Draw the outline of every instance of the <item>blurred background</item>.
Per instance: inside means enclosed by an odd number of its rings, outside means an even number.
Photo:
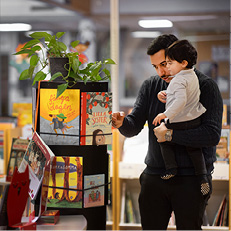
[[[198,61],[196,68],[207,74],[216,81],[220,89],[225,104],[229,105],[230,73],[229,57],[230,21],[230,0],[224,0],[141,0],[119,0],[119,94],[120,98],[119,105],[122,109],[132,107],[139,88],[144,80],[155,73],[146,54],[147,47],[153,38],[163,33],[173,33],[181,39],[189,39],[198,50]],[[67,32],[62,39],[68,44],[72,41],[77,39],[83,42],[89,41],[90,45],[85,53],[90,61],[106,58],[110,58],[110,10],[110,0],[4,0],[0,0],[0,115],[12,115],[12,103],[31,102],[31,81],[19,81],[19,75],[28,65],[28,57],[20,57],[12,55],[29,39],[28,34],[35,31],[49,31],[55,33],[61,31]],[[151,28],[142,24],[143,20],[167,20],[168,26],[157,23],[160,28]],[[28,24],[26,29],[19,31],[3,25],[3,24],[22,23]]]

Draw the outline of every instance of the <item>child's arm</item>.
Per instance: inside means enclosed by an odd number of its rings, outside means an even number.
[[[164,113],[160,113],[154,118],[153,123],[155,126],[159,123],[160,125],[161,121],[162,120],[164,119],[167,118],[165,114]]]

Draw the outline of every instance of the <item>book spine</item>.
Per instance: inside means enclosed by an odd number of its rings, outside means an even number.
[[[81,127],[80,133],[81,137],[80,135],[80,145],[85,145],[86,143],[86,135],[85,137],[86,133],[86,108],[87,102],[86,104],[87,98],[86,100],[87,92],[82,92],[81,95],[81,124],[80,129]]]

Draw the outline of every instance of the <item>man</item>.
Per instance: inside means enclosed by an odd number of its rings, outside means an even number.
[[[200,185],[198,180],[192,163],[187,153],[186,146],[190,146],[202,148],[205,160],[210,187],[212,189],[212,179],[211,174],[214,168],[213,164],[216,159],[215,153],[216,147],[220,139],[223,102],[218,87],[214,81],[197,70],[195,72],[199,80],[201,93],[200,97],[200,101],[207,110],[201,117],[201,126],[195,129],[181,130],[168,130],[163,123],[156,129],[152,123],[154,118],[165,109],[165,105],[158,100],[157,96],[158,92],[166,89],[171,78],[169,71],[166,66],[165,55],[165,49],[178,39],[173,35],[169,35],[162,35],[153,40],[148,48],[147,53],[150,57],[150,60],[158,75],[145,80],[140,89],[132,112],[125,117],[123,112],[115,112],[112,116],[113,126],[119,129],[120,133],[127,137],[131,137],[137,135],[143,128],[146,121],[148,121],[149,131],[149,142],[148,151],[145,160],[147,166],[140,177],[141,191],[139,197],[139,206],[141,217],[142,228],[146,230],[166,230],[172,211],[174,211],[177,229],[183,230],[187,229],[196,230],[200,230],[202,224],[204,211],[212,190],[205,196],[200,192]],[[160,177],[165,171],[163,159],[160,151],[159,142],[164,142],[167,141],[175,143],[175,154],[178,167],[178,171],[176,176],[168,180],[164,180]],[[153,128],[156,131],[154,136]]]

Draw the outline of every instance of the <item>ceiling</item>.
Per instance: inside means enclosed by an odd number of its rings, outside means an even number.
[[[200,33],[213,34],[225,34],[229,36],[230,10],[230,0],[141,0],[119,0],[120,20],[120,28],[132,31],[139,30],[144,30],[138,24],[138,19],[154,19],[158,18],[163,19],[170,19],[173,23],[173,28],[169,29],[160,29],[160,31],[167,32],[172,32],[190,34]],[[32,30],[74,31],[78,30],[78,23],[83,18],[90,18],[94,23],[97,30],[109,30],[110,26],[110,0],[23,0],[0,0],[0,17],[1,23],[12,22],[23,22],[32,24]]]

